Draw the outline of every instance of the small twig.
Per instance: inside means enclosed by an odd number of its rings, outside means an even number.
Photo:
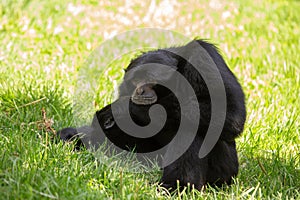
[[[38,103],[41,101],[45,100],[46,98],[47,97],[43,97],[43,98],[35,100],[35,101],[30,102],[26,104],[21,105],[21,106],[8,109],[8,111],[10,111],[16,109],[25,107],[31,105]]]
[[[257,159],[259,166],[263,172],[263,173],[267,175],[267,172],[262,164],[259,159]]]
[[[42,111],[43,122],[42,124],[38,124],[42,126],[41,129],[45,129],[46,132],[52,132],[54,136],[56,135],[56,131],[52,128],[53,121],[52,119],[48,119],[46,114],[47,114],[44,108],[43,107],[41,111]]]

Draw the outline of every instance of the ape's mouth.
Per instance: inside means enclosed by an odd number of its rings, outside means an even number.
[[[132,102],[139,105],[149,105],[153,104],[157,101],[157,97],[155,96],[148,97],[144,96],[143,98],[135,97],[131,97]]]

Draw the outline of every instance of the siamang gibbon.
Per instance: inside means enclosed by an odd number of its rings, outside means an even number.
[[[200,190],[207,184],[218,186],[225,184],[231,184],[233,178],[237,175],[239,166],[236,148],[235,138],[241,134],[243,130],[246,117],[246,112],[244,94],[240,85],[233,73],[230,70],[216,47],[212,44],[203,40],[194,40],[183,46],[160,49],[146,52],[132,60],[125,71],[124,79],[119,88],[119,97],[116,101],[96,112],[91,126],[78,128],[65,128],[58,132],[60,139],[67,141],[71,140],[77,137],[79,132],[84,132],[86,135],[77,139],[76,147],[83,146],[88,146],[89,141],[95,143],[95,139],[89,139],[89,133],[102,129],[106,137],[114,144],[120,148],[126,150],[141,153],[154,151],[163,147],[170,143],[175,136],[182,119],[183,109],[173,91],[163,85],[169,81],[174,81],[174,71],[178,72],[188,81],[196,95],[196,100],[192,99],[188,104],[193,104],[195,101],[199,107],[200,113],[197,123],[197,132],[192,142],[185,152],[176,160],[170,164],[163,167],[163,174],[161,180],[162,185],[169,189],[176,189],[178,180],[181,188],[189,184]],[[219,73],[225,89],[226,113],[223,127],[217,142],[209,153],[204,158],[199,158],[199,150],[206,136],[207,131],[211,122],[212,108],[211,92],[204,78],[205,74],[199,72],[190,60],[188,60],[193,56],[208,63],[207,60],[211,60],[211,67],[216,66]],[[116,118],[129,117],[123,114],[124,109],[129,109],[130,116],[135,123],[140,126],[145,126],[150,123],[149,110],[155,104],[161,105],[166,109],[167,118],[164,126],[157,134],[149,138],[137,137],[126,134],[118,125],[115,121]],[[124,101],[129,97],[129,103],[122,105],[127,105],[126,108],[121,108],[115,113],[112,112],[112,106],[117,103]],[[184,110],[189,113],[187,120],[193,125],[194,121],[193,116],[198,110],[191,109]],[[175,83],[177,94],[185,95],[185,87],[179,83]],[[164,70],[162,74],[159,74],[162,65],[170,66],[173,70],[168,73]],[[157,70],[143,71],[143,66],[148,64],[154,66]],[[195,54],[197,45],[201,48],[206,56]],[[212,73],[208,68],[207,73]],[[210,80],[211,84],[215,80]]]

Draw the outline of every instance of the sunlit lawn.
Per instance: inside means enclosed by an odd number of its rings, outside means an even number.
[[[0,5],[0,157],[0,199],[39,199],[43,198],[58,199],[210,199],[300,199],[300,125],[299,116],[300,104],[299,100],[300,88],[300,1],[294,1],[205,1],[148,1],[129,1],[125,3],[121,1],[57,1],[17,1],[1,0]],[[244,133],[238,140],[238,148],[240,163],[240,172],[233,186],[220,189],[209,188],[201,192],[197,191],[169,194],[157,185],[161,175],[158,170],[145,174],[136,174],[120,170],[118,160],[104,157],[100,160],[96,159],[93,154],[87,151],[73,152],[71,146],[51,141],[52,131],[45,131],[45,125],[50,124],[52,128],[57,129],[77,124],[73,119],[72,104],[78,72],[82,69],[88,56],[104,41],[121,32],[147,27],[153,27],[173,30],[191,38],[197,37],[209,39],[220,47],[227,62],[238,78],[244,89],[247,99],[247,123]],[[130,60],[130,56],[126,56],[111,63],[103,74],[99,74],[99,86],[94,104],[94,110],[101,108],[112,100],[113,89],[123,75],[123,69]],[[141,41],[133,40],[128,42],[128,46],[133,46]],[[168,41],[158,41],[158,45],[168,44]],[[46,119],[42,114],[43,107],[46,112]]]

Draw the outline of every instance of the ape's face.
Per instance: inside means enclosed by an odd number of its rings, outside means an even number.
[[[156,83],[159,82],[165,82],[170,80],[172,76],[172,73],[163,73],[160,68],[157,64],[165,65],[171,67],[176,70],[178,62],[179,61],[166,51],[156,51],[145,54],[140,56],[136,59],[132,61],[126,70],[123,83],[120,87],[121,96],[127,91],[131,97],[132,102],[139,105],[150,105],[156,103],[159,97],[167,96],[170,92],[165,88]],[[152,65],[154,70],[144,70],[143,65],[148,64]]]

